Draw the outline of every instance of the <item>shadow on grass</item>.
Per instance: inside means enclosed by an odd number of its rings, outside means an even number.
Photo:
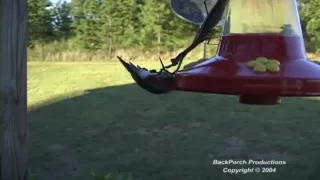
[[[134,84],[90,90],[85,93],[72,98],[58,97],[36,107],[32,107],[29,113],[30,131],[31,170],[37,174],[40,179],[51,179],[70,180],[75,179],[86,180],[90,178],[90,170],[98,173],[117,172],[132,172],[135,180],[148,180],[153,179],[172,180],[177,179],[192,180],[196,179],[203,180],[209,179],[270,180],[276,179],[289,180],[296,180],[307,179],[315,170],[319,157],[318,153],[320,149],[319,110],[319,102],[299,98],[287,99],[279,106],[252,106],[237,104],[237,97],[205,94],[176,92],[166,95],[152,95],[142,90]],[[224,167],[237,168],[257,167],[250,165],[211,165],[214,159],[225,160],[229,159],[250,160],[277,160],[286,161],[287,165],[266,165],[260,167],[268,167],[277,168],[277,172],[260,176],[254,173],[232,175],[221,172]]]

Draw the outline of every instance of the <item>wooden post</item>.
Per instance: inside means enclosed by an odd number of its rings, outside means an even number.
[[[28,134],[27,117],[27,99],[26,86],[27,56],[27,0],[1,0],[0,9],[1,16],[0,32],[1,30],[0,59],[0,76],[2,103],[3,110],[2,123],[3,124],[2,133],[1,162],[1,179],[6,180],[26,180],[28,175],[28,161],[27,140]]]
[[[204,41],[203,44],[203,59],[207,58],[207,41]]]

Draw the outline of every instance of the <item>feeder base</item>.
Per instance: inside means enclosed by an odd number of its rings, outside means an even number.
[[[320,96],[320,66],[317,64],[306,59],[288,61],[281,64],[280,72],[276,73],[257,73],[247,67],[247,63],[243,62],[238,62],[221,57],[216,57],[196,65],[189,69],[176,73],[174,78],[176,83],[175,91],[185,91],[220,94],[240,95],[239,99],[240,103],[251,104],[269,105],[274,104],[280,104],[280,96]]]
[[[253,105],[276,105],[281,103],[281,98],[280,96],[264,95],[246,94],[248,95],[239,95],[239,103]]]

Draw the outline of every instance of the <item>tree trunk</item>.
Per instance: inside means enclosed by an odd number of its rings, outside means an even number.
[[[108,60],[112,59],[112,38],[110,35],[109,39],[109,43],[108,52],[108,57],[109,59]]]
[[[160,25],[158,33],[158,40],[157,44],[158,42],[157,51],[158,57],[160,57],[161,53],[161,32],[162,28]],[[157,17],[159,23],[160,20],[160,15],[158,12]]]
[[[207,43],[205,40],[203,43],[203,59],[207,58]]]
[[[2,123],[3,125],[1,155],[1,179],[8,180],[26,180],[28,175],[28,162],[27,139],[28,135],[27,116],[27,95],[26,86],[27,81],[26,77],[27,71],[27,0],[1,0],[1,23],[0,27],[1,31],[0,59],[1,85],[2,106],[3,110]]]
[[[112,39],[113,35],[112,37],[113,34],[111,30],[112,28],[112,20],[109,16],[108,18],[109,24],[108,23],[109,27],[109,42],[108,53],[108,57],[109,59],[108,60],[112,59]]]
[[[158,49],[157,47],[158,51],[157,49],[158,57],[162,56],[161,55],[161,31],[159,31],[158,36]]]

